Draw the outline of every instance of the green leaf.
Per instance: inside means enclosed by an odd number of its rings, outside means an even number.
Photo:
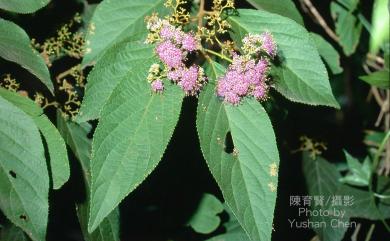
[[[223,234],[218,235],[209,239],[206,240],[208,241],[250,241],[250,240],[243,229],[238,225],[236,228]]]
[[[373,86],[374,86],[385,89],[389,89],[390,87],[390,71],[388,70],[380,70],[382,71],[377,71],[365,76],[360,76],[359,78],[369,84]]]
[[[390,210],[384,202],[375,203],[372,193],[346,185],[344,185],[338,181],[341,177],[341,176],[337,169],[336,165],[330,163],[318,156],[315,160],[311,159],[308,153],[304,153],[303,160],[303,170],[307,185],[309,194],[311,197],[316,196],[324,197],[323,205],[311,205],[309,209],[319,211],[319,209],[333,211],[330,216],[320,215],[309,217],[312,222],[325,222],[326,224],[314,229],[322,241],[338,241],[342,239],[347,229],[347,227],[343,225],[332,226],[332,220],[340,221],[345,224],[351,218],[363,218],[373,220],[377,220],[390,217]],[[338,196],[342,198],[343,204],[339,205],[333,203],[333,198]],[[343,218],[336,216],[334,210],[346,212]],[[352,197],[352,202],[348,205],[344,204],[344,197]]]
[[[151,64],[155,61],[153,51],[153,47],[150,45],[141,44],[134,42],[124,42],[114,47],[101,58],[88,76],[88,81],[86,87],[85,95],[81,106],[80,113],[76,118],[76,121],[80,123],[90,120],[99,118],[104,105],[112,94],[116,86],[122,81],[136,74],[141,71],[147,72]]]
[[[384,59],[385,63],[384,65],[384,69],[389,70],[390,70],[390,54],[388,53],[384,53]]]
[[[0,227],[0,240],[3,241],[27,241],[27,239],[23,231],[18,227],[14,225],[10,224],[7,225],[2,227]]]
[[[389,21],[390,21],[389,14],[389,0],[375,0],[373,9],[372,20],[372,28],[370,40],[370,51],[374,54],[376,54],[382,45],[382,44],[390,42],[389,41],[390,30],[390,26]]]
[[[320,157],[318,157],[314,160],[311,159],[307,153],[304,153],[303,162],[303,170],[308,190],[310,196],[316,196],[323,197],[324,201],[323,205],[311,205],[310,209],[314,211],[325,210],[332,210],[333,206],[332,205],[331,198],[339,193],[341,185],[338,181],[341,177],[336,167]],[[332,227],[331,223],[333,219],[343,222],[348,221],[349,217],[338,217],[333,214],[328,216],[322,215],[314,216],[310,217],[310,221],[315,222],[321,222],[326,223],[325,227],[313,227],[314,231],[319,235],[320,240],[325,241],[338,241],[342,239],[347,228],[343,226],[337,227]],[[341,208],[336,207],[338,211]]]
[[[66,143],[70,148],[80,162],[84,174],[86,178],[85,178],[89,183],[90,179],[90,172],[91,144],[91,140],[86,136],[91,132],[92,127],[88,122],[79,124],[64,119],[61,112],[57,111],[57,122],[58,130],[64,139]]]
[[[364,142],[365,144],[370,146],[374,146],[378,148],[380,145],[380,144],[385,137],[387,135],[383,132],[381,132],[370,130],[369,130],[365,132]]]
[[[224,208],[222,203],[213,195],[205,193],[202,198],[193,216],[189,219],[188,225],[192,227],[195,231],[199,233],[206,234],[210,233],[216,230],[220,224],[221,220],[218,214],[222,212]]]
[[[336,0],[340,5],[345,7],[347,9],[352,10],[356,9],[358,5],[360,0]]]
[[[32,13],[38,10],[47,5],[50,1],[51,0],[4,0],[0,0],[0,8],[5,10],[23,14],[28,13]]]
[[[258,9],[262,9],[272,13],[274,13],[290,18],[294,20],[299,24],[304,26],[304,22],[302,17],[300,13],[292,0],[275,0],[271,1],[267,0],[247,0],[251,5]]]
[[[66,147],[63,139],[56,128],[47,117],[47,116],[43,114],[43,110],[39,107],[31,100],[16,93],[8,91],[4,89],[0,88],[0,96],[1,96],[12,103],[18,107],[31,117],[34,121],[35,125],[37,126],[44,137],[47,145],[50,158],[50,166],[54,189],[59,189],[63,184],[67,182],[70,176],[70,170]]]
[[[340,57],[338,53],[333,47],[332,45],[319,35],[314,33],[310,33],[312,38],[313,39],[318,51],[320,55],[326,63],[333,74],[338,74],[343,72],[343,70],[341,66],[340,65]]]
[[[57,121],[58,129],[73,152],[79,161],[82,169],[86,190],[86,199],[84,202],[76,204],[77,215],[79,220],[84,238],[87,241],[120,241],[119,232],[119,209],[117,208],[109,215],[107,216],[93,233],[89,234],[88,231],[89,203],[89,193],[91,180],[90,171],[90,163],[91,141],[87,136],[91,129],[90,124],[86,123],[77,124],[66,120],[62,117],[61,113],[57,111]]]
[[[57,129],[52,123],[45,115],[41,115],[41,116],[33,118],[35,123],[44,137],[47,145],[50,158],[50,166],[54,189],[60,189],[68,180],[70,176],[70,170],[68,157],[65,143],[63,139],[59,133]]]
[[[84,10],[82,14],[83,23],[82,30],[85,33],[87,33],[90,22],[96,9],[99,4],[95,3],[92,3],[90,4],[86,1],[81,0],[84,6]]]
[[[355,11],[357,5],[357,1],[341,1],[337,2],[332,0],[330,7],[332,16],[335,21],[336,33],[339,38],[339,43],[342,47],[345,54],[349,56],[354,53],[359,42],[362,29],[362,25],[358,18],[352,13]]]
[[[28,36],[24,30],[17,25],[9,21],[0,18],[0,56],[5,59],[9,61],[14,62],[20,65],[41,80],[43,84],[45,84],[49,90],[53,93],[54,88],[51,80],[49,71],[43,59],[37,51],[33,49],[31,45],[30,40]]]
[[[45,240],[48,217],[48,201],[49,179],[44,153],[44,149],[38,129],[31,117],[2,97],[0,96],[0,157],[0,208],[6,216],[9,219],[16,225],[20,227],[35,241]]]
[[[313,105],[322,105],[340,108],[332,93],[326,69],[321,60],[317,50],[308,32],[300,25],[294,21],[279,15],[273,14],[258,10],[238,10],[240,16],[234,16],[227,18],[232,26],[232,37],[238,44],[246,33],[257,33],[266,31],[270,31],[274,37],[278,47],[278,56],[280,63],[273,68],[274,74],[275,88],[283,95],[290,100],[297,102]]]
[[[89,205],[79,204],[75,207],[77,207],[77,215],[82,228],[82,232],[84,237],[86,241],[120,241],[120,215],[118,206],[106,217],[103,220],[96,229],[96,230],[91,233],[92,234],[88,233],[88,223]]]
[[[277,170],[279,163],[278,151],[272,126],[267,114],[258,101],[251,99],[246,99],[238,106],[224,104],[215,94],[215,79],[224,72],[224,68],[213,61],[206,69],[210,82],[200,94],[197,115],[197,127],[201,148],[210,170],[217,182],[228,205],[248,235],[254,240],[271,240],[272,224],[276,198],[276,192],[278,180],[277,175]],[[230,131],[234,145],[233,155],[226,152],[225,139],[229,137]]]
[[[362,165],[356,158],[352,157],[349,153],[345,152],[345,155],[350,172],[349,174],[342,178],[340,178],[341,183],[345,183],[358,186],[368,186],[369,184],[370,179],[371,175],[371,166],[369,158],[366,158]]]
[[[377,178],[377,182],[376,193],[377,193],[384,196],[390,196],[390,178],[386,176],[378,176]],[[388,208],[390,204],[390,199],[388,198],[382,198],[381,200],[385,209],[387,209],[387,212],[390,212],[390,209]]]
[[[345,196],[345,195],[353,197],[354,200],[353,205],[344,207],[348,217],[354,218],[362,218],[371,220],[375,221],[383,218],[386,219],[390,217],[390,213],[389,204],[386,204],[386,199],[382,200],[377,199],[374,203],[373,195],[367,191],[365,191],[345,185],[342,185],[338,194],[339,195]]]
[[[22,110],[30,116],[33,117],[39,116],[43,114],[43,111],[39,106],[29,99],[20,95],[17,93],[7,90],[3,88],[0,88],[0,96],[2,97],[16,106]]]
[[[152,94],[150,85],[146,80],[150,65],[144,63],[141,67],[139,64],[135,72],[127,72],[126,68],[132,69],[132,65],[126,61],[117,63],[117,69],[127,74],[115,89],[103,109],[99,123],[93,138],[91,167],[92,177],[90,217],[88,227],[89,232],[93,231],[110,212],[119,204],[122,199],[136,188],[153,170],[161,159],[171,137],[179,117],[181,105],[184,93],[178,86],[166,83],[166,88],[163,94]]]
[[[147,31],[144,21],[145,16],[152,14],[154,12],[165,13],[166,9],[163,5],[166,0],[115,0],[117,1],[104,0],[96,9],[90,24],[90,30],[86,36],[89,52],[84,56],[83,65],[93,63],[93,61],[97,61],[106,51],[117,43],[129,38],[134,39],[142,39],[140,42],[146,37]]]
[[[206,240],[209,241],[250,241],[249,237],[247,235],[244,230],[241,226],[236,218],[229,208],[226,205],[225,210],[228,213],[229,219],[224,225],[227,232],[216,236]]]

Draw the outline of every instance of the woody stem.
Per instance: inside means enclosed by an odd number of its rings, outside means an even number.
[[[199,11],[197,15],[198,23],[198,28],[201,28],[203,24],[203,18],[205,14],[206,13],[204,9],[205,5],[205,0],[200,0]]]

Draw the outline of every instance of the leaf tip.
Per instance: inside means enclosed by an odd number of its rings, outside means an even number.
[[[87,229],[90,234],[95,231],[95,230],[99,225],[101,221],[100,221],[95,217],[97,216],[92,216],[90,211],[90,215],[88,223],[88,227]]]

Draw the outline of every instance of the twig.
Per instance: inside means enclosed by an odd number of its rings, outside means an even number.
[[[197,15],[198,21],[198,28],[201,28],[203,24],[203,18],[205,14],[206,13],[204,9],[205,5],[205,0],[200,0],[199,11]]]
[[[375,228],[375,224],[372,224],[370,227],[370,228],[365,239],[365,241],[370,241],[374,230]]]
[[[378,65],[376,62],[366,61],[366,64],[370,67],[376,70],[380,70],[383,69],[383,66]]]
[[[376,55],[374,55],[370,53],[368,53],[367,56],[368,59],[373,60],[382,65],[385,63],[384,59]]]
[[[385,116],[386,119],[386,113],[389,112],[389,99],[390,97],[387,97],[388,102],[387,100],[386,102],[386,96],[384,100],[383,98],[377,87],[372,86],[368,95],[367,100],[369,100],[371,96],[371,94],[374,96],[375,100],[380,107],[380,112],[375,123],[375,126],[379,126],[384,116]],[[371,74],[373,72],[369,69],[368,65],[369,63],[367,60],[362,66],[363,68],[367,74]],[[381,58],[378,57],[379,59],[378,58],[379,62]],[[390,170],[390,163],[389,165],[389,172]],[[385,128],[386,132],[388,129]],[[370,57],[373,58],[373,56]]]
[[[383,215],[376,205],[377,205],[376,202],[373,187],[373,175],[370,175],[369,180],[369,186],[368,186],[370,194],[371,194],[371,202],[374,206],[378,216],[379,216],[379,218],[382,222],[386,229],[386,230],[390,232],[390,228],[385,219],[383,216]],[[381,155],[384,149],[386,144],[390,137],[390,131],[388,131],[382,141],[374,157],[371,171],[374,172],[378,170],[378,166]]]
[[[381,125],[382,119],[384,124],[383,128],[386,134],[390,129],[390,90],[386,90],[383,97],[383,95],[377,87],[372,86],[368,95],[367,100],[369,100],[372,94],[380,108],[380,111],[376,120],[375,125],[377,127]],[[367,54],[367,60],[362,64],[363,68],[367,74],[371,74],[372,72],[369,67],[373,68],[377,70],[383,69],[384,68],[378,65],[384,65],[384,59],[378,56],[370,54]],[[385,146],[385,154],[379,166],[377,171],[378,175],[384,175],[388,176],[390,173],[390,140]]]
[[[300,0],[304,2],[303,3],[308,9],[318,23],[333,40],[337,42],[340,40],[333,30],[329,27],[324,19],[318,11],[313,5],[311,2],[311,0]]]
[[[78,65],[74,66],[73,66],[65,71],[61,73],[56,76],[57,83],[60,83],[61,79],[62,79],[67,76],[71,74],[75,71],[75,67],[80,66]]]
[[[318,235],[316,235],[309,241],[320,241],[320,239]]]
[[[351,241],[356,241],[358,240],[358,236],[361,226],[360,222],[356,227],[352,235],[351,236]]]
[[[379,91],[377,87],[372,87],[371,90],[378,104],[378,105],[383,106],[384,104],[384,102],[381,95],[380,95]]]
[[[222,59],[223,59],[231,63],[233,62],[232,59],[231,59],[226,56],[212,50],[208,49],[205,48],[204,51],[212,54],[221,58]]]
[[[379,161],[381,154],[385,148],[388,140],[389,140],[390,136],[390,132],[389,130],[386,134],[379,147],[373,161],[373,167],[374,171],[376,169],[379,162]]]
[[[381,109],[381,113],[384,113],[384,128],[386,132],[389,132],[390,128],[390,89],[386,91],[387,98],[385,99]],[[390,174],[390,141],[388,141],[386,145],[386,149],[385,156],[378,171],[378,174],[382,175],[386,175],[386,176]]]
[[[379,105],[381,107],[379,115],[375,125],[378,126],[379,126],[381,121],[383,117],[388,118],[387,116],[389,113],[390,104],[389,101],[389,95],[383,99],[377,96],[380,96],[379,92],[377,88],[373,88],[374,92],[373,91],[375,98],[376,98]],[[388,131],[387,123],[385,121],[385,131]],[[387,98],[387,102],[386,100]]]

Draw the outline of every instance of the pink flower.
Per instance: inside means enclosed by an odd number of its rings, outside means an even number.
[[[232,64],[229,67],[226,73],[223,77],[219,78],[217,86],[217,95],[223,98],[225,102],[235,105],[239,104],[242,98],[246,96],[252,96],[259,100],[263,100],[266,99],[268,87],[266,83],[266,75],[268,68],[268,61],[262,57],[257,63],[254,59],[250,59],[246,56],[234,55]]]
[[[185,34],[182,40],[182,48],[186,50],[191,52],[197,49],[198,48],[197,44],[197,40],[196,40],[195,36],[192,35],[194,34]]]
[[[187,34],[184,33],[180,28],[176,28],[168,23],[169,22],[164,22],[164,24],[159,33],[160,37],[164,40],[168,40],[174,43],[179,44],[181,43]]]
[[[182,76],[183,68],[176,68],[178,69],[173,69],[169,71],[168,71],[167,75],[168,79],[169,79],[175,82],[178,82],[179,80]]]
[[[186,34],[182,31],[180,30],[182,29],[175,29],[175,30],[174,34],[173,39],[177,44],[181,43],[183,39],[183,35]]]
[[[182,63],[183,57],[183,52],[172,43],[170,41],[166,41],[156,46],[156,51],[159,57],[168,67],[173,68],[179,67]]]
[[[229,68],[241,72],[245,69],[243,69],[244,67],[242,66],[245,66],[245,60],[244,56],[238,55],[237,53],[233,52],[233,61],[230,65]]]
[[[217,89],[216,87],[217,95],[221,97],[225,97],[230,90],[230,87],[228,83],[229,80],[224,77],[223,78],[219,78],[218,80]]]
[[[195,95],[199,92],[205,81],[205,79],[204,72],[202,68],[196,65],[194,65],[189,68],[183,69],[181,78],[178,84],[186,93],[188,95]]]
[[[161,92],[165,89],[164,88],[162,80],[158,79],[156,80],[151,83],[151,87],[154,92],[159,93],[157,92]]]
[[[227,93],[226,93],[225,97],[225,101],[234,105],[238,105],[240,103],[241,99],[241,97],[234,93],[230,92],[229,92]]]
[[[257,62],[259,63],[252,65],[251,66],[247,68],[246,73],[244,77],[246,81],[247,82],[253,85],[257,85],[262,83],[260,82],[263,82],[266,76],[266,72],[268,71],[268,62],[266,59],[262,58]]]
[[[269,65],[269,64],[268,60],[264,58],[260,58],[260,59],[256,65],[255,67],[256,71],[260,73],[265,74],[268,69]]]
[[[277,50],[276,45],[273,38],[272,34],[268,32],[265,32],[261,34],[261,41],[262,45],[261,46],[262,50],[266,52],[271,58],[275,57]]]
[[[266,84],[262,83],[262,84],[256,86],[253,91],[252,94],[256,99],[262,101],[260,100],[265,100],[267,98],[268,86]]]
[[[161,29],[160,31],[160,35],[164,40],[168,40],[174,37],[175,31],[175,29],[172,29],[172,27],[168,25],[164,25]]]
[[[182,87],[182,88],[185,92],[189,93],[196,89],[196,87],[198,76],[198,68],[195,66],[191,66],[191,67],[183,71],[182,74],[181,80],[179,81],[178,85]]]
[[[243,73],[233,69],[229,68],[226,74],[221,78],[219,78],[217,88],[217,95],[224,98],[224,101],[235,105],[239,103],[241,99],[241,96],[243,96],[248,92],[249,84],[250,83],[245,82]]]
[[[155,14],[148,18],[147,19],[147,27],[150,32],[146,41],[146,43],[156,43],[155,53],[164,64],[164,69],[160,71],[160,64],[154,64],[150,71],[147,80],[151,83],[151,87],[154,92],[162,92],[164,88],[161,78],[166,78],[180,86],[187,95],[197,95],[206,80],[203,69],[197,65],[186,67],[186,57],[187,53],[197,50],[200,45],[199,40],[192,32],[186,34],[180,27],[176,27],[170,24],[168,20],[162,20]]]

